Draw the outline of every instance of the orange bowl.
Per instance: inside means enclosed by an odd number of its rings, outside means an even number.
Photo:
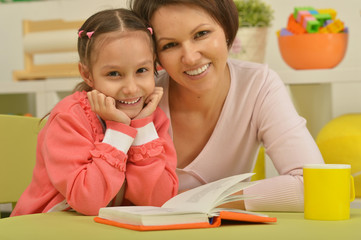
[[[279,48],[283,59],[289,66],[295,69],[323,69],[332,68],[338,65],[344,57],[347,47],[348,37],[348,33],[316,33],[312,34],[300,34],[289,36],[279,36],[278,39]]]

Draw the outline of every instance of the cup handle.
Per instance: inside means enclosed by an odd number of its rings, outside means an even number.
[[[350,202],[354,201],[355,197],[355,191],[354,184],[354,180],[353,176],[349,176],[351,177],[351,189],[350,194],[351,192],[350,197]]]

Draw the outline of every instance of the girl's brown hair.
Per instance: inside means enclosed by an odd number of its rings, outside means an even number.
[[[155,12],[160,8],[167,5],[173,5],[177,4],[190,5],[197,6],[205,10],[214,20],[220,24],[224,31],[226,36],[228,49],[231,47],[237,33],[238,29],[239,20],[238,19],[238,12],[235,3],[231,0],[128,0],[129,7],[140,17],[144,18],[145,21],[149,24],[152,17]]]
[[[147,29],[147,25],[145,21],[138,17],[131,11],[127,9],[110,9],[108,10],[104,10],[96,13],[87,19],[83,24],[79,30],[78,35],[78,41],[77,46],[79,58],[81,63],[86,66],[91,70],[92,64],[96,53],[94,51],[97,39],[100,35],[107,33],[121,31],[142,31],[146,32],[149,36],[150,41],[154,51],[155,47],[154,43],[152,39],[151,32]],[[88,91],[93,90],[85,82],[81,82],[75,87],[74,91]],[[156,67],[154,66],[155,72],[156,74]],[[90,37],[88,36],[92,33]]]

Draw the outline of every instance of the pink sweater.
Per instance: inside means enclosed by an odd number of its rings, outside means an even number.
[[[303,211],[303,165],[310,163],[323,163],[322,157],[315,143],[306,126],[306,121],[298,115],[283,83],[277,74],[264,65],[233,60],[228,60],[231,78],[231,85],[218,122],[209,140],[201,152],[189,165],[182,169],[177,169],[179,180],[179,191],[189,189],[224,177],[253,171],[259,147],[262,143],[280,175],[275,177],[260,181],[260,183],[243,191],[248,195],[255,195],[263,198],[255,200],[245,200],[246,210],[265,211]],[[168,88],[169,78],[166,72],[161,72],[156,83],[164,88],[164,94],[160,106],[169,117]],[[170,132],[172,137],[172,128]]]
[[[159,206],[177,193],[178,187],[178,179],[175,171],[176,167],[176,155],[173,144],[168,133],[169,121],[163,111],[158,108],[151,116],[145,119],[133,120],[130,126],[118,122],[107,121],[105,133],[102,123],[91,109],[85,92],[76,92],[59,102],[54,108],[45,126],[38,136],[37,159],[33,174],[32,181],[19,200],[11,216],[35,213],[72,209],[87,215],[97,215],[99,208],[111,205],[131,204],[140,205],[152,205]]]

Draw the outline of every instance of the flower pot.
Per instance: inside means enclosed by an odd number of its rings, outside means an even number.
[[[264,61],[266,46],[268,27],[241,27],[238,31],[235,39],[232,46],[229,51],[229,57],[247,61],[263,63]]]

